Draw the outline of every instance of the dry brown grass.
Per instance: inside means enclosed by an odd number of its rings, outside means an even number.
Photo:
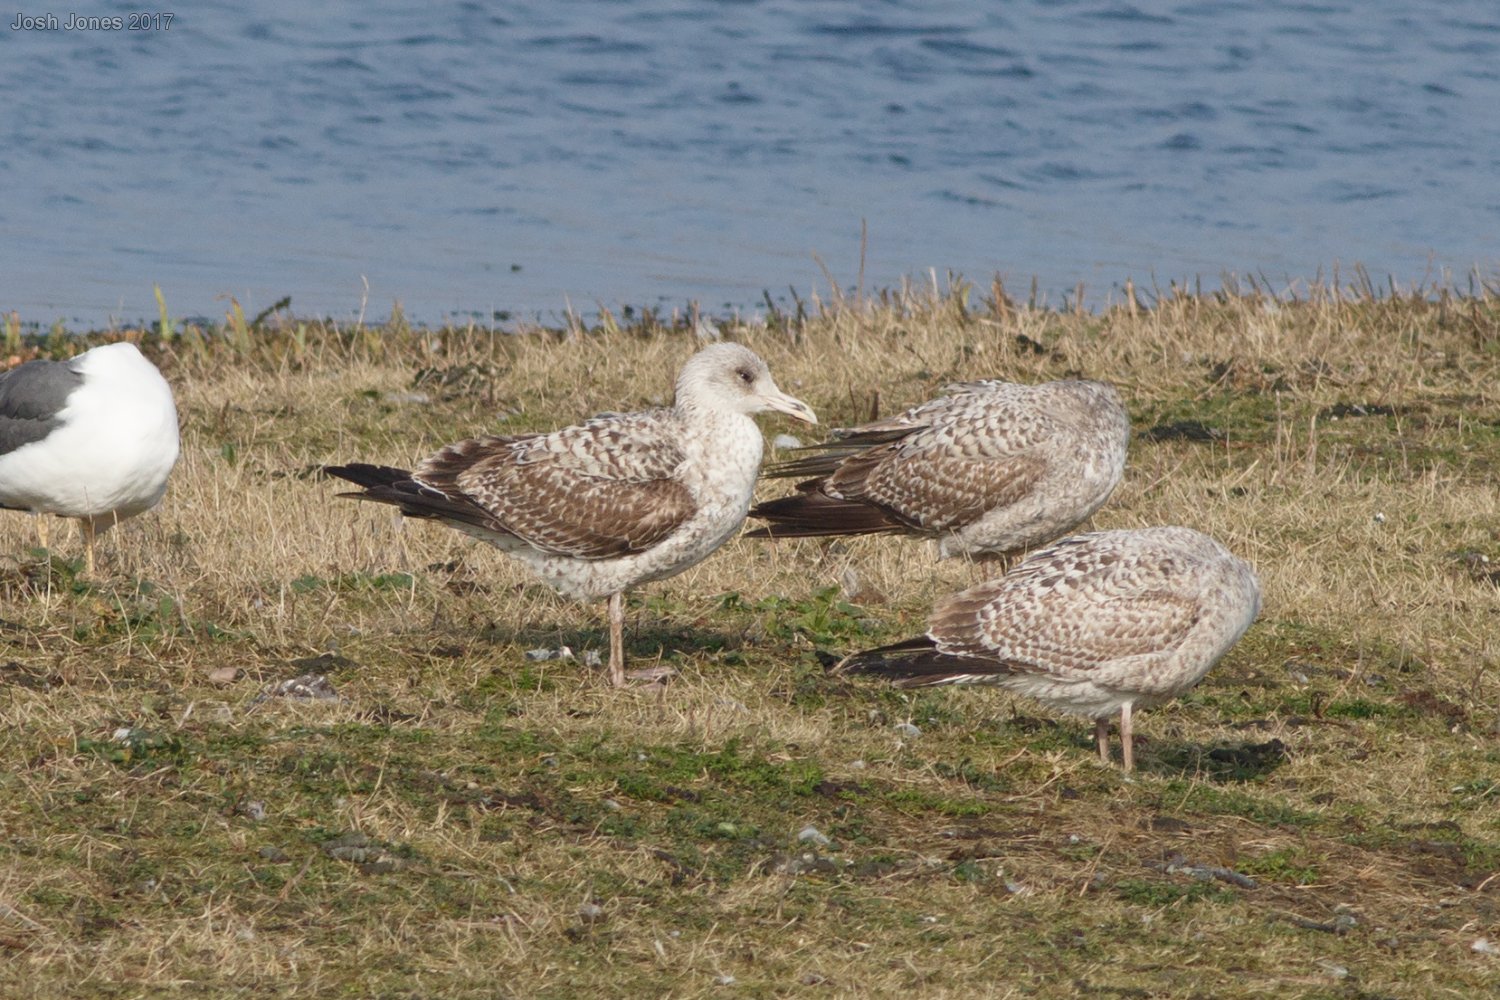
[[[1129,780],[1091,759],[1088,731],[996,691],[899,692],[826,680],[816,657],[918,631],[931,598],[975,579],[974,567],[935,563],[928,545],[889,539],[769,545],[737,540],[699,568],[634,596],[628,640],[637,662],[660,657],[680,672],[665,690],[609,691],[579,663],[526,661],[527,648],[603,645],[600,611],[559,600],[498,554],[456,534],[334,498],[335,487],[306,470],[336,459],[407,462],[460,434],[553,426],[598,411],[663,403],[692,337],[659,325],[508,337],[481,331],[264,330],[249,355],[214,340],[160,351],[183,413],[185,453],[164,506],[104,537],[105,577],[80,583],[68,536],[40,557],[29,517],[0,518],[1,671],[0,932],[5,996],[782,996],[1481,996],[1500,982],[1500,957],[1472,950],[1481,938],[1500,944],[1500,708],[1495,467],[1500,461],[1500,302],[1488,297],[1380,298],[1318,289],[1298,302],[1248,295],[1168,298],[1148,308],[1061,314],[976,295],[908,291],[727,330],[765,355],[779,381],[835,425],[922,399],[948,381],[985,376],[1030,381],[1081,374],[1118,383],[1137,426],[1125,482],[1096,526],[1187,523],[1256,562],[1267,591],[1262,620],[1194,694],[1141,719],[1143,772]],[[275,681],[325,668],[341,702],[255,701]],[[1175,857],[1253,875],[1256,888],[1198,879],[1167,862]],[[849,568],[882,600],[854,608],[836,592]],[[817,849],[795,838],[810,824],[834,840]]]

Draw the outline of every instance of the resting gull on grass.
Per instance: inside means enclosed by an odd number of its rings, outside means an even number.
[[[123,342],[96,347],[67,361],[33,360],[0,374],[0,507],[77,518],[82,528],[87,573],[94,573],[94,536],[116,522],[148,510],[160,501],[180,450],[178,421],[172,390],[159,371],[133,344]],[[46,545],[45,521],[37,526],[42,544]]]
[[[518,559],[559,592],[580,599],[608,598],[611,682],[624,684],[623,592],[638,584],[675,575],[703,560],[737,532],[745,519],[762,458],[763,439],[750,414],[773,410],[816,424],[812,409],[778,389],[765,363],[748,348],[728,342],[702,348],[680,370],[673,407],[625,414],[608,414],[551,433],[480,437],[447,446],[410,471],[364,464],[329,467],[326,472],[362,486],[362,492],[341,495],[395,505],[407,516],[436,519],[487,542]]]
[[[1167,701],[1189,690],[1238,641],[1258,613],[1261,593],[1253,569],[1210,537],[1182,526],[1078,534],[1030,555],[1006,575],[937,601],[925,636],[850,656],[834,670],[883,677],[905,688],[945,684],[995,684],[1036,699],[1060,712],[1094,719],[1100,759],[1109,760],[1108,718],[1119,713],[1124,770],[1133,770],[1132,712]]]
[[[1009,556],[1057,538],[1087,519],[1103,504],[1123,476],[1130,422],[1115,388],[1101,382],[1074,380],[1025,385],[989,380],[949,385],[941,396],[887,419],[835,431],[829,442],[811,447],[817,454],[772,466],[768,477],[807,477],[792,495],[756,505],[750,515],[769,522],[749,533],[751,537],[829,536],[892,532],[937,538],[940,557]]]

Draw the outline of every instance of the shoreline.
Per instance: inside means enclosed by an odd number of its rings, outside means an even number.
[[[997,275],[982,285],[952,271],[872,291],[830,283],[821,291],[790,288],[778,296],[765,289],[757,303],[711,309],[690,298],[659,298],[655,305],[594,303],[582,310],[562,303],[547,320],[541,312],[522,317],[511,310],[457,310],[440,321],[409,318],[398,298],[385,316],[367,315],[363,307],[344,317],[298,315],[289,294],[252,314],[231,296],[221,319],[199,313],[178,316],[157,288],[157,316],[126,321],[114,318],[102,325],[28,318],[13,308],[0,313],[0,327],[33,341],[47,336],[108,337],[170,325],[175,337],[188,332],[207,337],[246,324],[253,328],[298,324],[335,328],[380,327],[426,331],[479,330],[510,334],[560,333],[617,328],[679,328],[702,321],[753,328],[776,324],[788,316],[825,315],[833,310],[862,309],[882,303],[963,297],[967,307],[992,307],[999,300],[1009,309],[1104,316],[1123,308],[1129,312],[1152,309],[1165,301],[1193,298],[1218,301],[1246,298],[1292,304],[1326,301],[1463,300],[1500,296],[1500,270],[1488,277],[1477,264],[1457,279],[1451,274],[1404,285],[1390,274],[1379,280],[1358,264],[1346,271],[1335,265],[1328,274],[1272,280],[1255,274],[1224,273],[1206,290],[1204,280],[1137,283],[1129,277],[1111,286],[1103,301],[1095,299],[1083,281],[1051,298],[1034,280],[1013,286]]]

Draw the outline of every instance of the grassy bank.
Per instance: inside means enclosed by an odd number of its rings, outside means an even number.
[[[602,610],[563,602],[488,547],[345,500],[311,470],[328,461],[408,462],[457,436],[547,428],[599,411],[664,403],[693,335],[649,316],[632,326],[518,335],[271,322],[138,334],[176,388],[185,447],[165,504],[104,537],[99,578],[82,580],[76,535],[38,551],[31,517],[0,515],[0,992],[7,996],[991,996],[1414,997],[1487,995],[1500,973],[1500,501],[1500,299],[1339,296],[1325,289],[1293,302],[1259,295],[1183,296],[1098,314],[1032,310],[997,293],[905,293],[818,305],[726,332],[763,354],[781,384],[835,425],[908,404],[959,378],[1096,376],[1119,384],[1137,428],[1125,480],[1096,527],[1181,523],[1209,532],[1259,567],[1266,609],[1246,638],[1190,696],[1140,718],[1139,773],[1130,780],[1094,759],[1088,727],[991,690],[906,693],[825,678],[823,658],[918,632],[931,598],[972,582],[976,569],[934,562],[928,545],[892,539],[770,544],[736,540],[698,569],[633,594],[626,639],[637,667],[659,660],[678,671],[667,687],[614,692],[577,659],[528,659],[528,650],[605,650]],[[325,673],[336,698],[264,697],[280,681]],[[71,349],[60,336],[16,351]]]

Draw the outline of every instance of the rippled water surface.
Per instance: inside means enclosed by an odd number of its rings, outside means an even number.
[[[196,3],[177,11],[166,30],[64,30],[69,14],[128,14],[126,6],[25,7],[26,17],[58,16],[58,30],[12,30],[16,13],[0,13],[0,307],[29,321],[95,324],[155,315],[152,284],[160,283],[174,314],[221,315],[231,294],[251,313],[289,294],[299,315],[386,314],[397,299],[415,320],[558,315],[565,306],[701,303],[712,312],[755,308],[764,291],[827,289],[822,269],[849,288],[859,279],[861,220],[867,224],[866,287],[953,270],[985,284],[995,272],[1021,290],[1035,277],[1052,302],[1081,280],[1095,303],[1130,276],[1139,284],[1252,272],[1280,282],[1362,262],[1378,279],[1497,274],[1500,249],[1500,10],[1493,0],[1405,2],[921,3],[542,0],[435,7],[401,4]]]

